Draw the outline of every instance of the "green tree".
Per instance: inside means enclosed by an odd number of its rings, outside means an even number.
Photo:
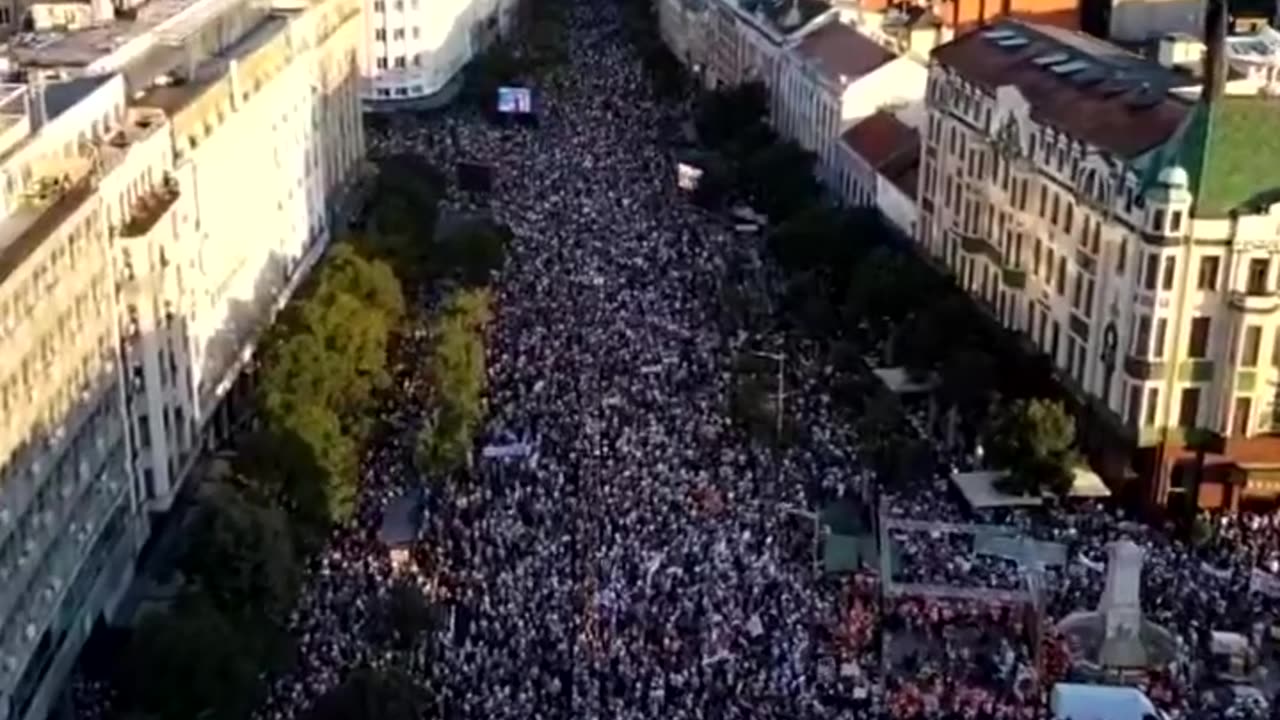
[[[885,246],[873,250],[854,268],[844,303],[845,315],[851,319],[866,321],[874,328],[883,330],[891,323],[902,320],[920,302],[916,289],[910,286],[912,276],[904,257],[898,252]]]
[[[341,685],[319,698],[312,709],[305,717],[309,720],[420,720],[427,716],[431,703],[428,693],[407,675],[399,671],[379,671],[364,669],[352,673]]]
[[[771,252],[785,270],[797,271],[818,269],[828,271],[838,268],[843,269],[852,259],[852,239],[846,233],[846,215],[841,209],[816,204],[800,212],[793,217],[775,226],[768,239]]]
[[[366,211],[366,233],[357,237],[356,244],[372,252],[371,256],[387,260],[404,279],[412,278],[421,268],[428,248],[435,234],[439,203],[445,188],[444,176],[418,154],[402,153],[379,159]]]
[[[733,140],[743,131],[758,125],[764,121],[769,111],[767,88],[760,82],[749,82],[728,88],[704,92],[698,100],[694,118],[699,136],[703,142],[713,147],[717,147]]]
[[[493,274],[501,269],[505,263],[512,236],[510,229],[487,219],[472,219],[458,224],[437,240],[432,252],[433,264],[438,274],[451,277],[468,286],[484,286],[490,282]]]
[[[262,614],[275,623],[282,623],[294,601],[300,580],[300,569],[286,515],[273,505],[250,502],[240,490],[225,482],[210,482],[199,487],[199,501],[193,527],[189,530],[181,565],[222,612],[233,615],[250,611]]]
[[[171,610],[146,614],[136,627],[122,656],[117,681],[125,705],[161,720],[191,720],[196,717],[214,720],[242,720],[250,715],[260,693],[259,656],[234,623],[219,611],[210,600],[197,594],[181,598]]]
[[[976,348],[960,348],[950,353],[943,362],[940,370],[941,380],[940,395],[946,404],[957,409],[964,418],[973,418],[988,407],[996,382],[996,360],[988,353]]]
[[[785,222],[802,210],[818,202],[822,191],[814,175],[815,155],[792,141],[784,141],[767,146],[745,158],[739,168],[739,183],[744,195],[748,197],[756,208],[768,216],[773,223]]]
[[[1046,491],[1061,495],[1069,491],[1073,480],[1073,471],[1078,459],[1073,449],[1076,432],[1075,421],[1061,403],[1042,399],[1012,401],[996,412],[988,428],[985,447],[996,466],[1009,470],[1009,474],[1000,489],[1011,494],[1039,494]]]
[[[308,517],[318,516],[325,521],[337,523],[347,520],[353,511],[358,488],[357,467],[357,446],[353,439],[344,433],[340,419],[333,411],[317,404],[300,406],[295,412],[277,421],[280,434],[292,437],[313,456],[316,474],[308,478],[292,476],[293,482],[310,486],[305,488],[291,487],[290,496],[297,502],[323,502],[323,506],[303,508],[303,514]]]
[[[434,320],[431,330],[433,344],[428,366],[434,389],[432,410],[419,436],[417,458],[420,468],[425,472],[437,475],[447,475],[468,465],[473,437],[483,415],[482,400],[487,381],[485,361],[484,328],[492,319],[489,292],[483,289],[460,289],[451,294]]]

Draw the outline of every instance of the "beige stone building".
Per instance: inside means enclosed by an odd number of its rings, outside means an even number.
[[[958,281],[1005,326],[1024,334],[1088,408],[1083,429],[1108,480],[1144,478],[1152,500],[1215,505],[1275,497],[1280,447],[1275,438],[1277,370],[1280,365],[1280,149],[1273,132],[1280,124],[1280,103],[1264,96],[1226,94],[1225,20],[1211,12],[1214,34],[1199,77],[1169,69],[1078,33],[1013,21],[1001,22],[955,40],[933,52],[927,97],[928,119],[922,130],[919,245],[953,271]],[[1211,454],[1205,482],[1195,488],[1183,440],[1189,428],[1211,429],[1227,437],[1222,454]]]
[[[46,718],[88,634],[99,620],[118,621],[137,555],[150,531],[152,514],[168,509],[201,447],[218,439],[230,427],[233,388],[261,333],[322,253],[334,224],[334,208],[362,165],[359,58],[364,32],[360,0],[278,0],[274,5],[230,0],[157,0],[137,11],[155,24],[117,27],[114,43],[102,43],[103,26],[9,47],[10,59],[28,71],[29,83],[0,87],[0,417],[0,720]]]

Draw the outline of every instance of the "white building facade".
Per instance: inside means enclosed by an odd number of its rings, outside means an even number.
[[[154,513],[168,510],[206,439],[226,432],[227,395],[259,337],[326,246],[334,220],[332,210],[362,166],[359,56],[365,36],[361,0],[289,1],[285,4],[223,7],[208,20],[227,24],[230,11],[243,31],[198,58],[174,57],[175,66],[148,71],[166,80],[148,89],[126,87],[125,73],[6,88],[0,95],[0,171],[4,176],[0,247],[0,471],[0,720],[40,720],[46,716],[89,633],[99,619],[114,621]]]
[[[924,250],[953,269],[958,281],[1006,327],[1024,333],[1067,383],[1130,432],[1142,470],[1153,478],[1152,497],[1161,504],[1167,500],[1184,432],[1194,427],[1225,435],[1224,472],[1243,475],[1243,493],[1276,493],[1271,483],[1253,483],[1257,470],[1280,462],[1280,447],[1272,447],[1280,351],[1280,308],[1274,252],[1280,252],[1280,205],[1270,200],[1280,188],[1280,159],[1257,134],[1280,123],[1280,103],[1264,97],[1226,96],[1225,52],[1209,49],[1203,97],[1186,98],[1179,85],[1200,82],[1100,44],[1017,22],[1003,22],[938,48],[931,69],[919,188],[921,217],[917,240]],[[1192,499],[1203,505],[1233,503],[1230,487]]]
[[[841,185],[840,135],[845,129],[883,108],[920,115],[927,77],[925,66],[908,57],[898,57],[846,24],[831,21],[809,30],[787,50],[773,91],[774,123],[779,132],[817,155],[817,173],[827,186],[836,189]]]
[[[365,11],[368,19],[366,41],[362,59],[364,78],[363,94],[367,109],[395,108],[446,94],[464,66],[490,43],[508,31],[515,20],[516,0],[367,0]]]

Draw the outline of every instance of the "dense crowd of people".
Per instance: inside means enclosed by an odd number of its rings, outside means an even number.
[[[614,3],[580,0],[566,8],[568,61],[539,81],[538,126],[506,124],[461,108],[373,133],[373,154],[419,153],[446,171],[464,161],[494,168],[493,192],[474,196],[450,189],[448,214],[484,213],[513,230],[512,256],[493,284],[496,318],[488,334],[487,424],[478,446],[522,440],[529,453],[508,460],[479,459],[465,478],[425,478],[430,492],[413,578],[448,619],[408,658],[380,641],[379,612],[397,580],[377,533],[386,504],[422,479],[413,468],[412,428],[422,415],[423,379],[409,366],[397,377],[402,390],[385,412],[406,432],[389,434],[366,452],[360,509],[313,563],[291,625],[299,644],[299,665],[274,681],[259,720],[296,719],[356,668],[406,664],[430,689],[442,718],[485,720],[575,718],[714,720],[745,718],[1033,718],[1047,715],[1044,680],[1067,674],[1069,647],[1030,616],[1038,608],[1053,618],[1098,604],[1108,541],[1127,536],[1146,551],[1142,601],[1150,617],[1180,635],[1192,658],[1203,656],[1210,629],[1253,631],[1274,616],[1267,597],[1250,589],[1251,569],[1280,566],[1277,522],[1215,518],[1212,539],[1199,554],[1164,534],[1088,504],[975,516],[952,496],[950,472],[979,463],[969,452],[938,453],[938,472],[912,484],[871,492],[856,437],[827,394],[823,363],[788,362],[784,394],[788,421],[806,430],[781,450],[753,440],[725,413],[736,359],[755,352],[800,354],[785,337],[745,337],[722,331],[719,303],[730,257],[761,252],[722,220],[690,205],[675,186],[674,156],[661,133],[687,117],[688,106],[654,100]],[[1065,564],[1045,568],[1043,605],[971,598],[882,596],[882,580],[869,571],[840,576],[822,574],[791,509],[811,509],[845,496],[882,499],[889,516],[919,520],[996,522],[1066,547]],[[971,535],[895,531],[891,582],[1014,591],[1028,587],[1016,561],[980,553]],[[1215,717],[1172,669],[1178,691],[1154,685],[1152,694],[1185,717]],[[911,425],[928,435],[922,412],[913,411]]]

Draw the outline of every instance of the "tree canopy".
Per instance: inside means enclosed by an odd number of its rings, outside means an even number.
[[[368,411],[377,393],[390,385],[387,357],[390,338],[406,313],[401,283],[384,261],[364,257],[353,243],[336,243],[305,293],[283,313],[263,352],[257,395],[266,425],[250,442],[241,470],[261,487],[276,491],[282,504],[311,525],[322,525],[347,518],[355,507],[357,449],[369,426]]]
[[[196,578],[215,605],[223,612],[233,616],[253,607],[275,622],[283,623],[295,597],[301,574],[287,518],[281,509],[265,502],[250,502],[241,491],[226,482],[209,482],[199,487],[199,501],[194,523],[187,534],[187,541],[181,564],[185,572]]]
[[[120,663],[117,684],[127,705],[159,720],[190,720],[197,717],[215,720],[240,720],[249,716],[256,701],[260,655],[232,620],[218,610],[208,598],[198,594],[182,598],[172,611],[151,613],[143,617],[131,636]]]
[[[305,715],[306,720],[420,720],[426,716],[431,703],[428,693],[403,672],[363,669],[352,673],[341,685],[319,698],[310,712]]]
[[[429,416],[419,437],[417,456],[419,466],[424,472],[439,476],[448,475],[468,465],[473,436],[481,420],[483,395],[487,382],[485,364],[484,329],[491,319],[490,296],[485,289],[458,289],[450,295],[437,313],[431,328],[432,352],[428,360],[428,371],[433,383],[433,401]]]
[[[1073,449],[1076,433],[1075,420],[1059,402],[1038,399],[1011,401],[995,412],[987,432],[985,446],[996,467],[1008,470],[1009,476],[1001,485],[1001,489],[1012,494],[1037,494],[1046,491],[1061,495],[1069,491],[1078,459]]]
[[[475,287],[487,285],[495,272],[499,271],[505,263],[512,236],[511,230],[488,219],[472,218],[460,222],[436,239],[432,249],[432,264],[439,276],[448,277],[467,286]]]

